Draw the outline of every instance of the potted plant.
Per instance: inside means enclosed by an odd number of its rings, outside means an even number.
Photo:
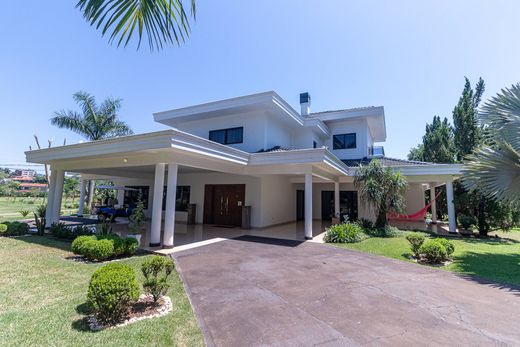
[[[131,234],[127,236],[135,238],[138,242],[139,247],[145,222],[146,218],[144,211],[145,208],[144,203],[139,195],[136,207],[132,211],[131,215],[128,217],[129,221],[129,229]]]

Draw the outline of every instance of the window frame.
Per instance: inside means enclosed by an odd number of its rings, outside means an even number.
[[[243,126],[239,127],[237,127],[221,129],[211,130],[209,132],[208,139],[211,141],[222,144],[226,145],[243,143]],[[240,140],[238,141],[234,141],[232,142],[228,140],[228,134],[230,131],[234,131],[235,130],[240,130]],[[221,142],[214,140],[211,139],[212,134],[217,133],[219,132],[224,132],[224,142]]]
[[[333,146],[333,150],[352,149],[356,149],[357,147],[357,133],[353,132],[355,133],[334,134],[332,140]],[[347,146],[347,141],[345,140],[347,136],[353,136],[354,138],[353,146]],[[336,144],[335,139],[338,137],[342,137],[342,140],[343,146],[336,146]]]

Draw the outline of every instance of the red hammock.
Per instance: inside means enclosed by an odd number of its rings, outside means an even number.
[[[423,208],[417,212],[409,215],[393,213],[394,212],[388,212],[387,214],[387,218],[391,220],[410,221],[423,221],[426,215],[427,211],[435,200],[436,200],[441,193],[440,191],[434,198],[432,201]]]

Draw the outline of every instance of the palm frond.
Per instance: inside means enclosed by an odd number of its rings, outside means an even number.
[[[97,105],[95,99],[95,97],[86,92],[80,91],[73,94],[73,99],[81,108],[85,117],[90,117],[95,121],[97,114]]]
[[[53,117],[51,119],[51,124],[59,127],[68,129],[77,133],[85,136],[92,141],[93,135],[89,128],[85,126],[85,124],[81,115],[73,111],[65,111],[63,110],[55,112]]]
[[[123,45],[127,46],[133,34],[137,29],[138,37],[138,49],[140,46],[144,32],[151,50],[162,49],[164,44],[180,44],[190,35],[190,29],[189,20],[183,0],[79,0],[76,6],[82,11],[85,18],[91,25],[101,29],[103,35],[111,31],[109,39],[111,43],[117,41],[117,46]],[[196,18],[196,11],[195,0],[190,0],[191,17]]]

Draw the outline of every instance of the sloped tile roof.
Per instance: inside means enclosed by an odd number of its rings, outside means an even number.
[[[397,166],[406,166],[427,165],[431,165],[432,163],[417,161],[413,161],[401,159],[386,157],[367,157],[359,159],[354,159],[342,160],[347,166],[352,167],[356,167],[360,165],[360,164],[365,165],[369,163],[375,159],[379,160],[383,166],[390,166],[388,167]]]

